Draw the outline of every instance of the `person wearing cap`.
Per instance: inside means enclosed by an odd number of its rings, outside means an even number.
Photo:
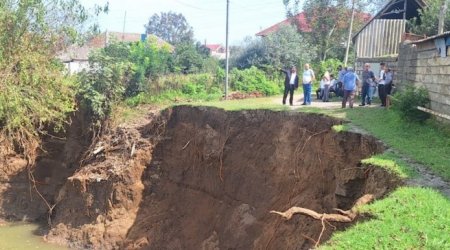
[[[353,68],[349,67],[348,66],[347,73],[344,75],[343,80],[344,96],[342,102],[342,108],[346,107],[347,100],[349,103],[349,108],[353,108],[354,97],[357,85],[360,81],[359,78],[356,73],[355,73]]]
[[[286,99],[289,92],[290,97],[289,98],[289,103],[292,107],[293,103],[293,100],[294,90],[298,88],[298,82],[299,80],[297,75],[297,71],[295,66],[292,66],[290,70],[279,69],[285,74],[285,86],[283,98],[282,102],[284,106],[286,103]]]

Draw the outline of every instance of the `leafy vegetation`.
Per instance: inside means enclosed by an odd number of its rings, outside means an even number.
[[[418,122],[424,122],[430,118],[430,114],[419,110],[416,108],[419,106],[423,107],[428,106],[430,102],[427,89],[422,87],[417,89],[411,86],[407,86],[406,90],[398,93],[393,97],[393,109],[397,111],[403,119],[407,121]]]
[[[312,31],[303,33],[306,40],[311,44],[315,44],[318,52],[315,56],[316,61],[325,60],[329,58],[339,58],[341,61],[345,51],[345,46],[341,45],[346,44],[347,40],[349,25],[349,17],[352,11],[351,5],[352,1],[340,0],[336,1],[330,0],[308,0],[304,1],[292,0],[283,0],[286,10],[287,17],[292,17],[298,13],[301,8]],[[369,0],[355,0],[355,17],[354,21],[353,32],[358,31],[365,22],[368,17],[364,13],[372,9],[373,6],[378,6],[383,0],[367,1]],[[302,25],[298,23],[297,26]]]
[[[151,34],[155,35],[172,44],[173,45],[177,45],[182,43],[189,44],[193,43],[194,39],[193,40],[194,35],[192,27],[188,23],[185,17],[180,13],[175,13],[170,11],[168,12],[163,12],[159,15],[155,14],[151,16],[148,22],[145,26],[147,34]]]
[[[273,81],[269,81],[266,77],[265,73],[263,71],[259,70],[255,67],[251,67],[251,68],[243,70],[233,69],[230,74],[231,86],[234,89],[243,92],[250,92],[257,91],[263,93],[268,96],[281,93],[280,83],[277,83]]]
[[[40,135],[49,133],[49,128],[62,129],[65,124],[67,114],[75,109],[75,85],[72,79],[64,77],[62,64],[56,60],[56,52],[78,39],[83,29],[83,24],[89,19],[86,11],[77,0],[45,1],[19,0],[21,1],[5,0],[0,2],[0,133],[3,149],[18,151],[26,156],[32,161],[38,147]]]
[[[242,49],[231,55],[232,66],[241,69],[249,68],[254,66],[265,71],[270,75],[276,75],[279,68],[291,67],[293,65],[300,68],[304,63],[309,63],[314,59],[315,51],[315,47],[306,41],[293,25],[286,25],[277,31],[261,39],[247,39]]]
[[[318,69],[316,73],[316,78],[321,79],[327,71],[331,74],[334,74],[334,77],[337,78],[338,76],[338,72],[337,70],[338,66],[343,65],[343,63],[336,59],[332,58],[324,61],[322,61],[317,64],[313,65],[313,68]]]
[[[419,18],[415,18],[411,20],[410,26],[412,32],[416,34],[431,36],[438,34],[438,20],[439,16],[443,3],[443,2],[447,0],[427,0],[425,8],[419,10]],[[446,16],[444,20],[444,31],[450,30],[450,11],[447,11]]]

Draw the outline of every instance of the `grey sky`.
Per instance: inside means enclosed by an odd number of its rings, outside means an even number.
[[[126,12],[125,32],[129,32],[144,33],[144,25],[152,14],[171,11],[184,14],[189,24],[193,27],[196,40],[209,43],[214,43],[225,44],[226,0],[115,0],[109,0],[110,4],[110,10],[108,15],[103,15],[99,17],[99,22],[102,30],[115,31],[123,31],[125,10]],[[245,36],[254,36],[255,33],[285,19],[285,12],[282,0],[230,0],[230,43],[235,44],[241,41]],[[107,0],[80,0],[87,7],[91,7],[95,4],[104,4]]]

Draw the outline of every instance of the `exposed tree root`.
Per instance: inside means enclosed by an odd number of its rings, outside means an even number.
[[[300,207],[292,207],[284,212],[279,212],[273,210],[269,212],[272,213],[277,214],[283,217],[287,220],[291,219],[293,215],[298,213],[306,215],[318,220],[322,220],[323,219],[327,221],[342,222],[349,222],[353,221],[356,216],[358,215],[357,210],[359,206],[366,204],[373,200],[374,196],[370,194],[366,194],[357,200],[354,205],[350,210],[345,211],[338,209],[334,209],[342,214],[328,214],[326,213],[320,214],[312,210]]]
[[[351,222],[355,219],[358,214],[358,207],[368,203],[373,200],[374,196],[371,194],[366,194],[358,199],[350,210],[345,211],[340,209],[333,209],[341,214],[328,214],[326,213],[320,214],[312,210],[300,207],[292,207],[284,212],[275,211],[273,210],[269,213],[277,214],[281,216],[287,220],[290,220],[294,214],[298,214],[298,213],[302,214],[307,215],[313,218],[321,221],[322,225],[322,229],[320,234],[318,238],[315,242],[315,248],[320,244],[320,240],[325,230],[325,222],[329,225],[329,221],[338,222],[347,222],[345,223]]]

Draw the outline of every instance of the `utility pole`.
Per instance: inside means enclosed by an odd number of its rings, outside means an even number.
[[[442,6],[441,10],[440,11],[439,17],[438,30],[438,34],[442,34],[444,31],[445,20],[447,12],[448,4],[449,0],[444,0]]]
[[[125,33],[126,21],[127,11],[125,11],[124,16],[123,26],[122,41],[126,40],[125,39]]]
[[[225,100],[229,99],[228,98],[228,91],[229,73],[229,46],[228,42],[229,38],[229,0],[227,0],[226,19],[226,48],[225,53],[226,51],[226,70],[225,89]]]
[[[355,10],[355,0],[352,0],[352,13],[351,18],[350,25],[348,33],[348,36],[346,50],[345,56],[344,65],[347,66],[349,51],[350,44],[351,40],[351,36],[353,27],[354,16]]]

